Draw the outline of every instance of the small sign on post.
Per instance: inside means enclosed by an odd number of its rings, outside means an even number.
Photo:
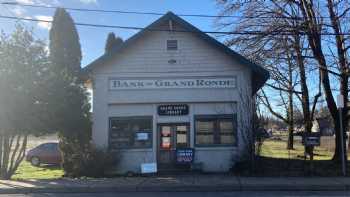
[[[337,101],[338,107],[337,105],[338,109],[340,108],[344,108],[344,98],[342,94],[338,94],[340,95],[337,95]]]
[[[304,142],[305,144],[305,146],[320,146],[320,137],[309,136],[307,137],[306,137]]]
[[[305,146],[320,146],[320,133],[318,132],[314,132],[310,133],[306,133],[303,135],[302,144]]]

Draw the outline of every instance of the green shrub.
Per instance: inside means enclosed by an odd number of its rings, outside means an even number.
[[[109,171],[115,169],[119,161],[119,155],[115,152],[108,151],[107,149],[100,149],[92,147],[91,146],[87,155],[86,153],[86,157],[83,164],[83,175],[89,177],[105,177],[107,176]]]
[[[64,176],[69,177],[105,177],[108,171],[110,171],[115,168],[118,163],[119,159],[117,152],[111,152],[105,149],[97,148],[90,144],[82,147],[77,143],[60,143],[61,152],[65,155],[62,157],[64,161],[62,163],[65,174]]]

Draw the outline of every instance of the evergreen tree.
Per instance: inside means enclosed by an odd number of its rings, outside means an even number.
[[[82,57],[78,34],[74,24],[74,22],[70,15],[62,8],[58,8],[55,13],[53,19],[52,25],[49,36],[50,38],[50,44],[49,48],[50,50],[51,60],[57,70],[67,70],[67,72],[72,74],[77,75],[81,69],[81,61]]]
[[[62,153],[63,162],[62,165],[66,176],[83,176],[83,163],[85,150],[89,145],[91,134],[90,109],[90,105],[88,101],[88,95],[80,76],[81,74],[81,52],[78,34],[73,21],[69,14],[63,8],[58,8],[55,13],[53,20],[52,27],[50,31],[50,59],[52,64],[51,83],[51,87],[47,89],[50,93],[49,101],[51,109],[52,126],[59,132],[60,144],[60,149]]]
[[[116,37],[114,33],[112,32],[110,32],[107,37],[107,38],[105,46],[105,53],[109,52],[114,48],[118,46],[123,43],[123,41],[120,37]]]

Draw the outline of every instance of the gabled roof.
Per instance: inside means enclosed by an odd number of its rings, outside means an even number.
[[[264,84],[268,80],[269,76],[269,72],[262,67],[250,61],[244,57],[210,36],[200,30],[186,21],[171,12],[169,12],[142,30],[137,33],[122,44],[108,52],[104,54],[94,61],[86,66],[83,71],[90,71],[96,67],[103,64],[107,61],[113,58],[116,53],[117,55],[119,51],[127,47],[132,44],[141,37],[147,32],[151,31],[160,30],[159,27],[162,24],[170,20],[176,23],[189,32],[193,33],[197,36],[223,52],[229,55],[234,59],[242,64],[250,67],[252,71],[253,75],[252,80],[253,89],[253,93],[256,93]]]

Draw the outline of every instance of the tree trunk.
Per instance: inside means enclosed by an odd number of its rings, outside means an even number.
[[[2,163],[1,169],[0,176],[2,179],[8,179],[7,171],[9,156],[10,151],[9,144],[9,135],[5,133],[3,136],[3,157],[1,163],[2,161]]]
[[[288,138],[287,149],[289,150],[293,150],[294,148],[293,144],[294,146],[294,144],[293,128],[292,127],[288,127]]]
[[[290,150],[294,149],[294,138],[293,134],[294,128],[294,107],[293,98],[294,90],[293,81],[294,83],[293,76],[293,69],[294,65],[292,61],[292,55],[288,45],[289,45],[287,40],[284,40],[284,45],[286,49],[287,62],[288,68],[288,112],[287,116],[288,120],[288,136],[287,149]]]
[[[294,128],[294,118],[293,99],[293,77],[292,64],[289,64],[288,69],[288,78],[289,76],[288,87],[289,90],[288,95],[288,106],[289,104],[288,109],[288,137],[287,148],[288,150],[292,150],[294,147],[293,148],[294,140],[293,132]]]
[[[340,118],[338,115],[336,119],[334,119],[335,133],[335,151],[332,160],[333,160],[337,163],[341,163],[342,159],[342,152],[341,135],[340,122]],[[343,125],[343,131],[344,129],[343,135],[344,141],[343,147],[345,151],[346,149],[346,130],[347,126],[344,125],[345,123],[346,116],[344,112],[346,110],[342,110],[342,114],[343,120],[342,119]],[[347,160],[347,152],[345,152],[344,158],[346,162]]]
[[[16,171],[19,165],[23,160],[25,156],[25,152],[27,144],[27,135],[10,135],[5,133],[0,135],[0,155],[2,155],[1,159],[0,157],[1,164],[0,179],[7,180],[9,180]],[[15,144],[13,148],[13,143],[12,143],[15,138],[16,138],[16,146]]]
[[[316,19],[317,18],[314,10],[313,3],[305,0],[301,0],[299,6],[299,7],[303,13],[304,18],[307,19],[307,35],[311,49],[312,49],[314,56],[317,61],[319,65],[319,71],[325,99],[329,110],[334,121],[336,138],[335,141],[336,145],[333,160],[338,163],[341,159],[341,153],[340,134],[339,117],[338,113],[337,108],[330,83],[328,67],[326,61],[326,59],[323,52],[323,48],[322,44],[320,31],[319,26]],[[347,101],[347,91],[344,97]],[[339,37],[336,37],[338,45]],[[334,20],[333,16],[331,20]]]

